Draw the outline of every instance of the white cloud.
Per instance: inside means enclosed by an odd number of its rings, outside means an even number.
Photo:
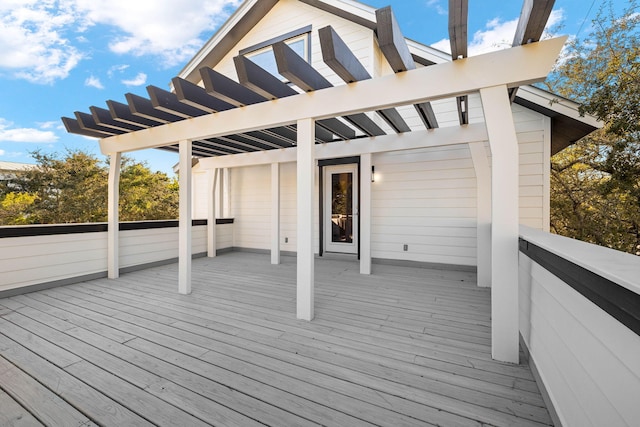
[[[125,64],[121,64],[119,65],[115,65],[109,68],[108,72],[107,70],[107,74],[111,79],[115,73],[121,73],[125,71],[125,70],[129,68],[129,65]]]
[[[60,124],[58,121],[48,121],[46,122],[39,122],[35,123],[42,129],[46,129],[57,128],[61,125]]]
[[[104,89],[104,87],[99,78],[96,77],[92,75],[85,80],[85,86],[92,87],[98,89]]]
[[[518,18],[511,20],[502,22],[499,18],[494,18],[486,23],[484,29],[475,32],[468,46],[468,55],[472,56],[508,48],[512,46],[513,41],[518,22]],[[547,24],[546,28],[552,28],[564,19],[564,14],[562,9],[552,11]],[[435,48],[448,53],[451,52],[449,39],[443,39],[431,45]],[[552,35],[546,32],[541,37],[546,38]]]
[[[0,69],[8,69],[17,77],[36,83],[49,84],[56,80],[67,77],[70,71],[76,66],[83,56],[65,37],[64,33],[75,20],[75,15],[63,3],[58,7],[54,1],[15,0],[3,0],[0,9]]]
[[[165,66],[172,66],[183,62],[193,56],[205,41],[200,38],[202,32],[211,31],[223,22],[228,16],[227,7],[240,5],[240,0],[160,0],[152,1],[112,0],[106,8],[103,3],[92,0],[75,0],[77,9],[83,14],[86,25],[105,24],[119,28],[123,33],[113,38],[109,45],[112,51],[119,54],[132,54],[137,56],[150,54],[160,56]]]
[[[239,5],[241,0],[164,0],[146,1],[112,0],[106,8],[104,3],[93,0],[1,0],[0,8],[0,70],[8,70],[12,75],[35,83],[50,84],[57,80],[65,78],[88,55],[80,49],[88,49],[92,42],[82,32],[93,26],[104,25],[114,27],[102,33],[113,34],[108,45],[113,52],[123,54],[159,56],[161,65],[171,66],[184,62],[194,55],[204,42],[201,36],[203,32],[210,32],[224,21],[230,12],[229,7]]]
[[[13,123],[0,118],[0,142],[14,142],[37,143],[52,143],[57,141],[58,138],[53,131],[45,131],[33,128],[19,128],[13,127]]]
[[[141,72],[136,75],[133,79],[123,80],[122,81],[123,84],[127,86],[140,86],[145,84],[147,80],[147,76],[146,74]]]
[[[447,8],[445,8],[442,4],[442,0],[427,0],[427,6],[432,8],[436,10],[436,13],[440,15],[447,15],[448,13]]]
[[[5,154],[5,150],[0,149],[0,156],[4,156]]]

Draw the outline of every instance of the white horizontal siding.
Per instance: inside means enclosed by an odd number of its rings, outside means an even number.
[[[214,68],[229,77],[236,79],[237,77],[233,61],[233,57],[238,55],[239,51],[290,32],[297,29],[312,25],[311,43],[311,53],[312,65],[328,79],[334,85],[344,84],[340,78],[322,61],[321,49],[317,30],[330,24],[334,29],[361,61],[366,68],[372,73],[373,65],[373,31],[352,22],[295,0],[280,0],[257,25],[246,35],[231,50]]]
[[[106,272],[107,268],[107,232],[92,233],[64,234],[59,235],[6,238],[0,239],[0,291]],[[120,231],[120,268],[129,267],[178,257],[178,227],[154,229]],[[207,252],[206,234],[206,226],[197,226],[193,228],[192,250],[193,254]],[[217,225],[218,236],[217,240],[219,248],[231,247],[230,241],[233,225]]]
[[[232,192],[232,210],[234,218],[233,236],[234,246],[243,248],[268,249],[270,242],[270,218],[271,214],[270,165],[236,168],[231,170]]]
[[[106,271],[107,267],[107,233],[82,233],[59,235],[6,238],[0,239],[0,291],[40,283],[54,281]]]
[[[637,401],[640,391],[640,337],[558,278],[520,253],[520,330],[556,410],[564,426],[635,426],[640,418],[640,407]],[[589,251],[591,245],[575,241],[575,247],[569,256],[579,259],[581,251]]]
[[[467,145],[376,154],[372,160],[376,170],[376,182],[372,183],[372,254],[373,258],[396,259],[462,265],[475,265],[476,225],[476,207],[475,174]],[[408,245],[408,250],[404,251],[404,245]]]

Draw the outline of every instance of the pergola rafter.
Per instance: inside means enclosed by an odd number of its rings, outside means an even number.
[[[500,85],[514,87],[542,80],[549,71],[566,38],[557,38],[546,41],[455,61],[412,70],[404,74],[401,78],[391,75],[359,82],[353,85],[336,86],[308,94],[304,93],[280,99],[193,118],[187,121],[182,120],[126,134],[113,136],[102,140],[100,144],[103,152],[128,151],[139,149],[160,147],[185,138],[195,140],[204,139],[295,124],[299,118],[315,117],[319,120],[356,113],[452,97],[477,92],[479,88]],[[506,67],[498,65],[503,63],[518,64],[518,66]],[[423,84],[430,81],[442,82],[436,85]]]
[[[452,59],[455,60],[466,58],[468,55],[468,0],[449,0],[449,22],[448,27]],[[469,123],[468,110],[468,95],[456,97],[456,102],[458,111],[459,121],[461,125],[465,125]]]
[[[391,67],[395,73],[403,72],[415,69],[416,66],[405,39],[401,31],[391,7],[387,7],[376,10],[376,17],[377,25],[376,32],[380,48]],[[416,110],[427,129],[433,129],[438,127],[437,120],[430,102],[424,102],[413,104]]]
[[[555,0],[524,0],[512,46],[518,46],[539,41],[543,33],[551,13]],[[518,88],[516,87],[509,90],[510,101],[514,102]]]

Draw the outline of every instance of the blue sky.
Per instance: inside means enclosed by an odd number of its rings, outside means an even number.
[[[108,2],[92,0],[3,0],[0,4],[0,145],[0,160],[33,163],[30,152],[37,150],[62,153],[67,149],[79,148],[100,155],[97,140],[67,134],[60,120],[61,116],[73,117],[73,111],[87,111],[90,105],[106,107],[105,101],[109,99],[125,103],[124,94],[130,92],[145,96],[148,84],[166,88],[170,80],[235,9],[240,0],[112,0]],[[513,0],[470,0],[469,12],[470,56],[507,46],[511,43],[522,2]],[[373,7],[392,6],[405,35],[417,41],[443,48],[447,47],[447,0],[365,0]],[[585,36],[601,2],[590,0],[557,0],[550,22],[562,25],[562,34]],[[156,150],[129,154],[139,160],[147,160],[150,168],[172,174],[171,166],[177,162],[177,155]],[[626,5],[626,0],[616,0],[616,8]]]

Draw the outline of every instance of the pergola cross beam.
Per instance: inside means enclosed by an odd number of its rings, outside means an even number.
[[[348,47],[331,26],[327,26],[319,30],[319,35],[324,62],[340,77],[347,83],[351,83],[359,81],[371,79],[371,76],[352,51]],[[393,108],[376,111],[397,133],[410,132],[410,128],[396,109]]]
[[[449,0],[449,23],[448,27],[451,51],[453,61],[468,57],[468,0]],[[465,125],[469,123],[468,108],[468,95],[457,97],[456,103],[458,111],[459,121],[461,125]]]
[[[376,10],[376,17],[377,25],[376,32],[380,48],[392,69],[396,73],[414,70],[416,66],[407,44],[393,12],[390,6]],[[413,104],[426,129],[438,128],[437,120],[431,104],[427,102]]]
[[[409,71],[400,76],[390,75],[353,84],[334,87],[308,94],[302,94],[272,101],[171,123],[122,135],[105,138],[100,141],[102,153],[123,152],[174,144],[184,138],[195,140],[290,125],[303,118],[321,119],[458,96],[477,92],[482,88],[500,85],[515,87],[543,80],[550,71],[566,39],[562,37],[536,43]],[[424,82],[439,82],[435,86]],[[501,64],[511,64],[507,68]]]

